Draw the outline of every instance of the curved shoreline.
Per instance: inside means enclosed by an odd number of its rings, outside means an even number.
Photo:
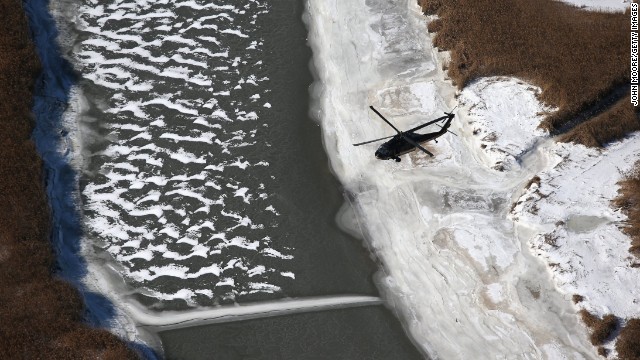
[[[461,106],[456,129],[464,135],[440,145],[430,144],[433,150],[442,149],[442,153],[427,159],[419,155],[404,157],[410,165],[377,163],[351,147],[350,143],[381,136],[387,128],[371,119],[365,108],[370,104],[380,107],[400,124],[407,120],[407,127],[418,120],[404,109],[414,109],[420,98],[427,117],[453,102],[438,84],[449,79],[445,74],[448,54],[437,53],[425,28],[425,62],[435,61],[433,69],[409,76],[414,69],[404,67],[410,50],[417,50],[406,36],[396,36],[398,32],[414,35],[412,31],[396,28],[398,13],[374,1],[368,0],[349,7],[335,4],[311,6],[320,20],[310,38],[321,58],[317,65],[322,78],[318,93],[322,106],[318,116],[322,123],[328,153],[333,154],[332,166],[343,184],[352,191],[369,241],[390,270],[385,280],[391,299],[397,302],[407,328],[431,355],[457,357],[491,345],[486,357],[525,354],[536,357],[579,356],[590,358],[597,356],[576,313],[586,303],[575,305],[572,300],[573,283],[568,285],[566,278],[594,272],[590,264],[566,268],[566,255],[552,262],[541,260],[536,241],[543,235],[538,227],[520,223],[509,206],[520,199],[527,180],[555,170],[558,156],[564,155],[568,163],[581,161],[582,150],[577,145],[572,156],[562,153],[547,134],[536,131],[543,111],[547,114],[558,109],[547,109],[537,100],[542,90],[518,79],[482,78],[456,94]],[[572,209],[551,222],[580,232],[581,210]],[[629,126],[618,134],[604,133],[605,143],[638,127]],[[584,257],[609,254],[605,245]],[[612,302],[603,301],[593,306],[607,307]],[[610,351],[610,341],[598,353]],[[564,195],[586,196],[580,194],[565,190]],[[591,282],[591,288],[610,283]],[[581,248],[579,243],[562,250]],[[359,6],[361,17],[352,15]],[[618,301],[633,300],[628,296],[622,296]],[[530,208],[535,215],[538,209],[535,205]],[[438,29],[443,22],[433,22]],[[412,267],[402,262],[414,262]]]
[[[142,345],[125,343],[104,329],[94,328],[107,321],[110,313],[109,306],[101,297],[73,287],[82,287],[79,280],[83,265],[77,254],[78,245],[73,235],[77,230],[74,212],[65,213],[73,202],[73,197],[68,197],[69,184],[73,184],[73,177],[60,146],[65,134],[59,123],[66,106],[68,88],[73,81],[73,76],[58,54],[55,45],[56,30],[47,8],[47,2],[39,0],[24,2],[6,1],[1,8],[6,16],[1,33],[3,52],[1,88],[4,106],[2,163],[0,167],[3,202],[10,206],[0,220],[5,235],[0,242],[0,262],[3,311],[0,315],[4,328],[10,330],[3,333],[0,352],[6,358],[28,357],[37,358],[45,354],[50,358],[110,356],[116,358],[138,358],[136,351],[147,352]]]
[[[455,0],[440,1],[418,0],[422,9],[429,17],[428,29],[435,33],[433,43],[441,50],[451,50],[447,73],[456,82],[463,95],[478,91],[476,84],[485,81],[487,75],[510,74],[545,88],[535,95],[547,104],[558,105],[556,109],[545,109],[544,119],[534,125],[549,130],[557,143],[547,149],[550,159],[566,157],[566,164],[552,164],[536,174],[524,188],[524,195],[514,200],[509,216],[521,227],[530,229],[524,241],[533,253],[544,262],[559,291],[570,295],[581,320],[589,329],[591,344],[598,348],[598,355],[628,358],[640,353],[640,342],[625,341],[626,345],[619,348],[616,337],[624,338],[635,330],[623,323],[637,322],[636,287],[638,276],[637,265],[624,249],[633,230],[628,224],[637,224],[637,219],[622,217],[618,208],[631,197],[624,180],[637,158],[632,155],[637,149],[637,133],[640,128],[639,109],[631,104],[629,94],[629,49],[621,39],[629,43],[629,3],[618,1],[599,2],[601,9],[587,6],[596,4],[580,0],[565,0],[561,2],[541,2],[501,1],[477,2],[463,7]],[[504,137],[501,126],[484,129],[476,123],[474,134],[487,155],[495,144],[491,141],[484,141],[483,137]],[[493,24],[492,31],[474,31],[483,21]],[[594,223],[582,230],[581,221],[576,219],[591,219]],[[594,35],[587,31],[597,23],[602,31]],[[615,189],[621,184],[622,195],[616,199]],[[580,172],[578,183],[572,180],[578,168]],[[618,287],[614,296],[606,289]],[[593,156],[598,160],[590,163],[587,156]],[[455,26],[460,20],[464,20],[464,26]],[[553,206],[560,207],[563,211],[554,211]],[[607,163],[617,165],[606,168]]]
[[[55,171],[50,171],[53,173],[53,177],[51,177],[55,180],[52,180],[53,183],[58,183],[58,180],[55,179],[60,179],[58,177],[62,175],[65,175],[64,172],[58,172],[54,170]],[[384,277],[380,282],[385,281]],[[71,274],[74,272],[70,272]],[[383,276],[386,277],[386,276],[387,275]],[[383,277],[382,275],[381,277]],[[72,245],[73,247],[73,244]]]

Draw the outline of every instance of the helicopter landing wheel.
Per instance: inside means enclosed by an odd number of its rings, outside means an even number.
[[[394,158],[395,162],[401,162],[401,159],[399,157],[395,157],[397,158]]]

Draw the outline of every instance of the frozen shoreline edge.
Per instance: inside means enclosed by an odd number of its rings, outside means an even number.
[[[104,286],[104,290],[107,290],[101,292],[107,294],[111,289],[112,291],[113,284],[108,284],[96,285],[98,281],[94,279],[94,283],[93,283],[97,290],[98,289],[103,289],[99,286]],[[101,269],[94,269],[91,273],[99,274],[100,271],[108,272],[107,270]],[[314,107],[310,110],[313,112],[321,111],[321,110]],[[327,148],[325,143],[324,143],[326,140],[324,136],[323,139],[323,143],[325,146],[325,150]],[[315,82],[314,84],[314,91],[318,90],[319,89],[315,89]],[[92,262],[92,266],[96,264],[96,262]],[[81,96],[82,95],[77,95],[80,100]],[[331,168],[333,172],[334,170],[333,166],[332,165]],[[128,320],[132,322],[132,323],[136,323],[130,319]],[[126,293],[126,289],[124,292],[117,292],[120,293]],[[117,298],[112,298],[115,299],[121,300],[123,299]],[[115,304],[120,304],[116,301],[114,301]],[[102,276],[100,275],[96,275],[100,278]],[[109,278],[109,275],[104,277]],[[114,280],[115,284],[116,283],[118,282]],[[315,115],[314,118],[318,118]],[[404,327],[404,323],[403,321],[403,325]],[[122,303],[126,303],[126,300],[125,302]]]
[[[84,278],[88,270],[87,258],[83,257],[80,237],[79,194],[77,190],[77,164],[79,159],[74,156],[74,144],[77,127],[69,110],[80,96],[74,90],[75,76],[70,64],[61,52],[65,47],[60,42],[62,34],[59,27],[59,19],[48,0],[25,3],[25,10],[31,26],[37,29],[33,40],[41,58],[42,72],[49,81],[43,82],[42,94],[34,94],[34,109],[45,106],[46,112],[36,112],[36,124],[32,136],[45,170],[44,180],[52,218],[51,240],[59,269],[56,275],[71,283],[82,298],[85,309],[83,322],[90,327],[107,329],[121,338],[140,355],[150,359],[157,358],[156,354],[136,337],[123,337],[112,325],[112,310],[115,305],[86,283]]]
[[[84,261],[85,270],[81,273],[71,273],[80,287],[85,289],[81,293],[92,292],[105,297],[111,303],[106,306],[103,300],[93,303],[85,297],[86,306],[92,315],[94,326],[104,327],[121,338],[133,344],[142,344],[136,346],[146,359],[157,359],[162,357],[163,350],[157,334],[144,328],[137,320],[135,314],[131,309],[143,308],[135,300],[128,301],[127,296],[132,290],[113,266],[118,265],[97,255],[84,235],[80,235],[77,254],[67,254],[67,257],[72,256],[80,257],[79,261]],[[67,179],[70,183],[62,184],[72,198],[75,215],[67,213],[61,216],[76,216],[81,220],[83,208],[77,175],[83,172],[83,160],[81,120],[89,106],[80,86],[74,83],[68,91],[67,107],[61,117],[58,131],[60,135],[56,145],[56,153],[66,161],[65,165],[74,170],[73,179]],[[72,30],[75,9],[72,2],[64,1],[49,3],[49,11],[58,32],[55,41],[62,54],[58,54],[68,63],[73,64],[72,60],[65,54],[71,51],[76,34]],[[80,234],[84,234],[81,229],[72,229]]]
[[[386,265],[372,245],[371,235],[367,234],[366,224],[363,224],[361,210],[350,198],[353,190],[344,181],[339,174],[341,165],[335,162],[330,149],[328,143],[338,139],[330,137],[326,122],[323,122],[323,115],[326,98],[327,85],[322,79],[321,72],[325,71],[318,53],[322,49],[321,42],[313,36],[315,28],[318,24],[313,22],[310,7],[310,0],[306,0],[303,15],[303,22],[308,30],[307,42],[313,53],[309,66],[314,79],[309,91],[310,99],[309,117],[319,124],[322,130],[322,143],[325,151],[328,155],[328,166],[334,177],[339,180],[345,190],[345,199],[338,213],[335,220],[339,227],[357,239],[361,240],[362,244],[375,259],[378,264],[378,270],[373,276],[374,281],[380,293],[384,305],[399,321],[407,337],[426,359],[434,352],[432,350],[413,335],[410,323],[416,319],[409,318],[410,306],[402,299],[397,297],[385,281],[389,276]],[[450,102],[454,101],[453,94],[451,94]],[[441,68],[435,70],[441,72]]]

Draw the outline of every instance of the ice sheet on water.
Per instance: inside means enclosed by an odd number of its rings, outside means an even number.
[[[267,228],[277,226],[278,211],[268,196],[270,183],[253,184],[253,169],[269,165],[254,155],[255,138],[263,127],[261,116],[271,105],[260,101],[268,91],[269,80],[259,74],[264,65],[259,55],[264,46],[255,20],[268,11],[268,2],[251,0],[222,4],[196,0],[182,1],[114,1],[97,5],[87,0],[78,10],[78,26],[85,34],[78,44],[74,62],[93,93],[105,94],[103,104],[96,108],[101,128],[107,131],[102,148],[92,154],[83,193],[89,233],[120,263],[129,279],[146,288],[145,293],[168,301],[180,299],[192,305],[205,298],[213,300],[231,300],[246,294],[278,292],[278,279],[296,277],[283,263],[291,259],[291,249],[281,248],[267,234]],[[182,288],[173,284],[169,279],[181,279]],[[275,270],[276,264],[285,268]]]

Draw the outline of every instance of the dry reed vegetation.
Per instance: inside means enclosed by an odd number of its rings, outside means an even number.
[[[115,336],[105,330],[95,329],[82,324],[83,304],[78,292],[69,284],[52,276],[55,261],[49,240],[50,224],[49,211],[43,184],[42,163],[30,138],[33,125],[31,110],[33,85],[39,69],[39,63],[29,36],[27,21],[20,0],[0,0],[0,13],[2,17],[0,24],[0,203],[4,207],[0,213],[0,325],[0,359],[98,359],[118,359],[137,358],[136,354]]]
[[[613,202],[614,207],[621,209],[624,214],[628,216],[628,221],[621,230],[631,238],[631,246],[628,250],[637,257],[640,258],[640,162],[635,164],[634,170],[618,183],[620,187],[618,191],[619,195]]]
[[[631,104],[629,95],[620,100],[608,110],[593,118],[580,124],[559,137],[558,141],[578,143],[590,147],[603,147],[610,142],[621,139],[628,134],[640,130],[640,122],[638,118],[637,110]]]
[[[618,356],[620,360],[640,360],[640,319],[630,319],[621,331],[615,346]]]
[[[475,79],[486,76],[515,76],[541,87],[540,101],[559,109],[545,118],[540,126],[554,134],[567,131],[560,137],[560,141],[579,143],[593,147],[603,147],[608,143],[622,138],[631,132],[640,130],[637,108],[631,106],[629,96],[622,98],[609,108],[602,112],[616,96],[611,97],[629,82],[630,36],[628,14],[581,11],[560,1],[548,0],[476,0],[472,1],[454,0],[417,0],[425,14],[438,14],[438,19],[429,23],[428,30],[435,33],[434,46],[452,53],[447,73],[458,87],[462,88]],[[624,230],[632,239],[631,252],[640,258],[640,169],[620,183],[621,195],[615,202],[616,206],[622,207],[629,217],[629,223]],[[621,331],[616,346],[620,360],[640,359],[640,319],[631,319]],[[591,330],[590,340],[595,345],[601,345],[613,336],[618,326],[618,320],[610,314],[600,319],[583,310],[579,313],[585,323]],[[598,350],[600,355],[607,356],[607,350],[601,346]],[[584,299],[577,294],[573,299],[576,303]],[[601,112],[592,119],[589,113]],[[575,126],[582,117],[585,121]]]
[[[429,24],[429,31],[436,31],[434,43],[439,49],[451,51],[451,61],[448,67],[448,74],[460,89],[478,77],[491,76],[514,76],[528,81],[542,88],[540,99],[547,104],[558,107],[558,111],[546,117],[540,126],[555,134],[581,112],[597,104],[613,91],[629,81],[630,36],[628,15],[620,13],[608,13],[580,11],[574,7],[555,0],[476,0],[472,1],[454,0],[417,0],[426,14],[438,14],[439,19]]]
[[[618,320],[613,314],[607,314],[601,319],[590,313],[587,310],[583,309],[579,312],[583,322],[587,325],[591,331],[590,340],[594,346],[601,345],[612,338],[618,327]]]

